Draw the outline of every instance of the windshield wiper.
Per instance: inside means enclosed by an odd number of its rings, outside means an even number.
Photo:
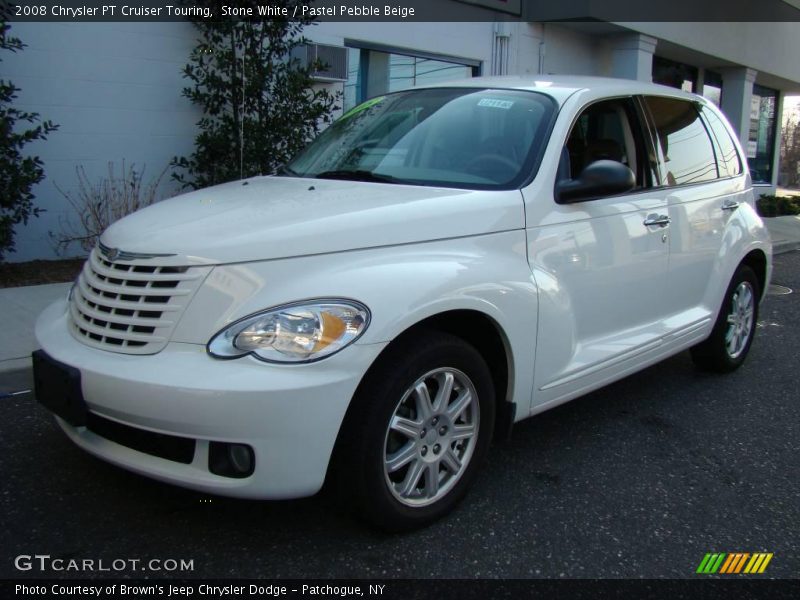
[[[373,182],[390,183],[395,183],[399,182],[396,178],[388,175],[379,174],[365,170],[332,170],[319,173],[315,177],[319,179],[330,179]]]

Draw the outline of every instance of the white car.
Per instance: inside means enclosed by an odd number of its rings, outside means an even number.
[[[625,80],[549,76],[543,80],[485,79],[387,94],[348,111],[278,175],[233,182],[175,197],[120,220],[105,232],[67,299],[53,304],[39,318],[35,332],[42,349],[34,355],[37,396],[76,445],[109,462],[150,477],[210,493],[267,500],[314,495],[328,478],[365,519],[391,531],[419,526],[445,514],[463,497],[494,437],[507,435],[513,424],[688,349],[699,367],[729,372],[743,363],[754,337],[759,304],[771,275],[771,242],[755,209],[750,177],[740,144],[723,115],[704,98],[664,87]]]

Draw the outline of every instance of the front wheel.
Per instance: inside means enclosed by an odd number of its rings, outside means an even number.
[[[758,280],[753,270],[746,265],[739,265],[729,285],[715,325],[709,338],[691,349],[691,355],[696,365],[702,369],[719,372],[729,372],[735,370],[744,362],[753,341],[758,315],[758,303],[760,292]]]
[[[392,531],[412,529],[426,524],[448,513],[465,494],[488,448],[494,424],[494,392],[489,368],[477,350],[459,338],[440,332],[425,332],[413,340],[402,341],[388,352],[368,375],[358,390],[342,434],[340,466],[336,475],[339,489],[367,520],[381,528]]]

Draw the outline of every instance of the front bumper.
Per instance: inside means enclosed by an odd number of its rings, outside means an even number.
[[[336,437],[350,401],[362,377],[386,344],[355,344],[328,359],[316,363],[296,365],[272,365],[249,357],[232,360],[217,360],[208,355],[204,346],[174,342],[155,355],[127,355],[95,349],[78,342],[68,331],[67,302],[58,301],[45,310],[36,323],[36,340],[51,357],[80,370],[83,395],[91,413],[133,428],[196,440],[195,451],[190,465],[146,454],[103,438],[84,427],[74,427],[57,417],[60,426],[78,446],[109,462],[150,477],[205,492],[239,497],[273,499],[300,497],[314,494],[322,486]],[[244,479],[234,479],[209,472],[209,441],[246,444],[254,448],[255,472]]]

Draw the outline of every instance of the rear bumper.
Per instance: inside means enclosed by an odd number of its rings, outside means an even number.
[[[192,439],[196,441],[194,456],[189,465],[140,452],[97,435],[85,427],[74,427],[57,417],[60,426],[76,444],[96,456],[127,469],[160,480],[210,493],[251,498],[289,498],[311,495],[320,489],[340,426],[359,381],[386,344],[354,345],[324,361],[303,365],[272,365],[249,358],[218,360],[210,357],[202,345],[171,343],[158,354],[134,356],[90,348],[76,340],[68,331],[66,302],[60,301],[47,308],[36,323],[36,338],[43,349],[55,359],[80,370],[82,392],[91,413],[136,429]],[[210,441],[248,444],[255,453],[255,470],[248,478],[236,479],[215,475],[209,471],[208,454]]]

